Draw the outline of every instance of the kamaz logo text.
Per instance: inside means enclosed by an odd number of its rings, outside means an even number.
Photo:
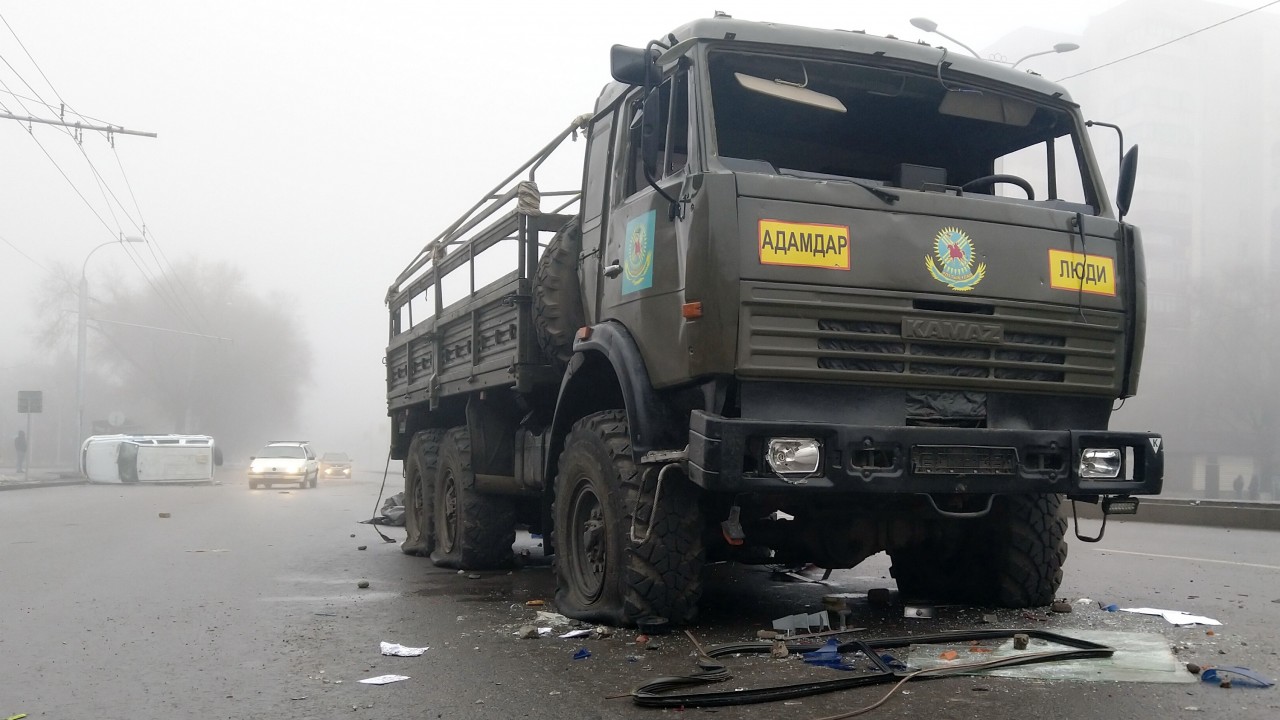
[[[1001,325],[958,321],[917,319],[907,318],[902,321],[902,337],[911,338],[990,344],[999,344],[1003,342],[1003,329]]]

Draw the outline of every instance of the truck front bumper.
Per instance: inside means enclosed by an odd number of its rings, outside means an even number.
[[[1150,433],[1082,430],[1032,430],[870,426],[749,420],[694,411],[691,415],[688,455],[689,474],[693,482],[710,491],[724,493],[794,491],[849,493],[1007,494],[1056,493],[1088,497],[1107,495],[1159,494],[1163,482],[1164,450],[1161,435]],[[771,469],[765,454],[771,438],[813,438],[822,444],[818,471],[807,477],[782,477]],[[1080,459],[1085,449],[1118,449],[1122,462],[1116,478],[1081,478]]]

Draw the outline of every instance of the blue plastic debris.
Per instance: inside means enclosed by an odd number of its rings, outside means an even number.
[[[588,658],[591,656],[591,652],[587,648],[583,647],[578,649],[573,655],[573,660],[580,660]]]
[[[1219,683],[1225,680],[1231,680],[1232,686],[1245,687],[1255,687],[1264,688],[1271,687],[1275,684],[1274,680],[1269,680],[1253,670],[1238,666],[1207,667],[1201,674],[1202,681],[1210,683]]]
[[[804,653],[802,656],[804,663],[812,665],[826,667],[833,669],[846,671],[855,669],[854,665],[846,663],[839,653],[839,642],[834,638],[830,638],[823,647],[813,651]]]
[[[889,654],[883,654],[881,657],[882,661],[892,669],[897,670],[903,670],[907,669],[908,665]]]
[[[1107,612],[1119,612],[1119,606],[1113,603],[1104,606],[1100,605],[1101,609]]]

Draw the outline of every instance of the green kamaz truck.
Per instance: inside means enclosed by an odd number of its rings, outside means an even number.
[[[1059,586],[1067,553],[1064,500],[1101,503],[1104,517],[1137,511],[1137,495],[1160,493],[1163,473],[1162,437],[1107,429],[1114,405],[1136,392],[1145,330],[1144,261],[1138,229],[1122,221],[1132,194],[1137,148],[1123,155],[1115,201],[1107,195],[1082,113],[1063,88],[1037,75],[921,43],[850,32],[750,22],[719,16],[690,23],[643,48],[613,47],[612,77],[595,106],[424,247],[389,288],[390,334],[386,364],[392,455],[404,461],[408,536],[402,549],[455,569],[508,565],[517,526],[543,533],[554,559],[557,609],[570,617],[616,624],[689,621],[696,615],[705,564],[722,561],[848,568],[883,550],[904,599],[1021,607],[1050,604]],[[552,191],[539,185],[547,160],[584,135],[581,186]]]

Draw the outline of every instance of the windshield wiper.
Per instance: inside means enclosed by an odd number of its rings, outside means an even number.
[[[866,190],[887,204],[892,204],[900,199],[899,195],[869,182],[846,176],[821,173],[783,168],[776,170],[780,174],[799,178],[829,180],[853,184]]]

